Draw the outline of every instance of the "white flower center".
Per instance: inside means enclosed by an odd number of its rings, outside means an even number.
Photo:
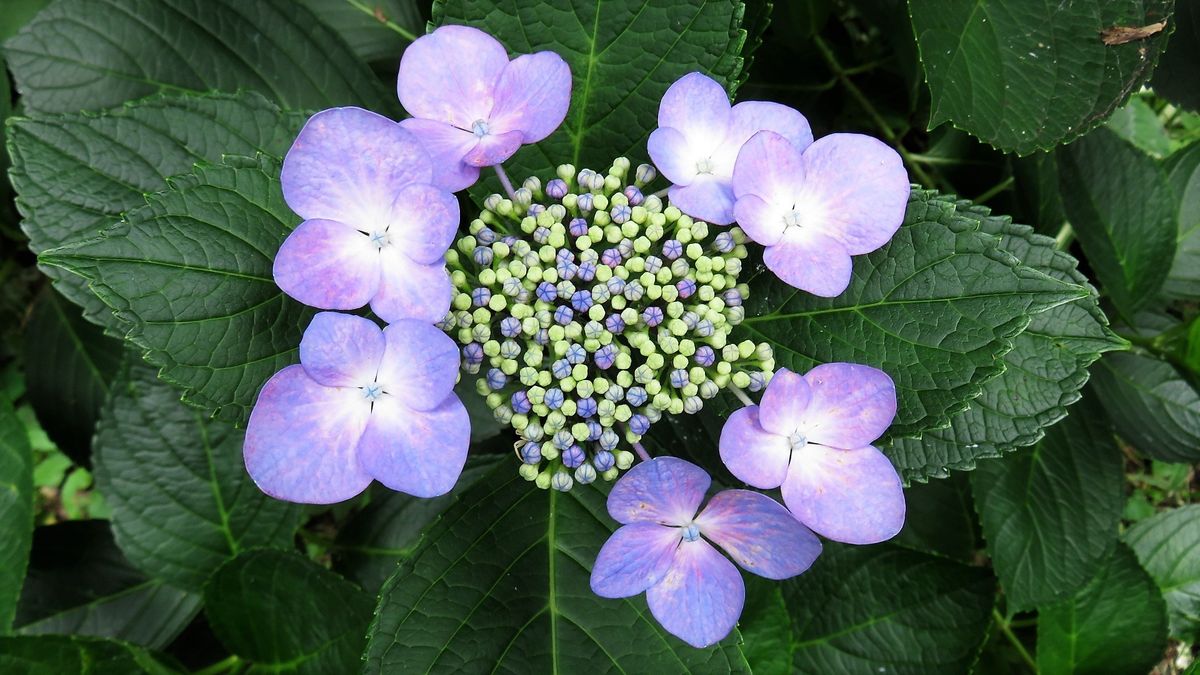
[[[699,174],[711,174],[715,168],[711,157],[697,161],[696,165],[696,169]]]
[[[791,446],[792,450],[797,450],[803,448],[808,443],[806,434],[802,431],[798,429],[790,435],[788,439]]]
[[[383,230],[376,230],[369,235],[371,243],[375,245],[379,250],[391,244],[390,236],[386,228]]]
[[[700,531],[698,527],[693,521],[682,527],[682,536],[684,541],[691,542],[695,541],[700,538]]]
[[[365,400],[372,403],[382,398],[385,392],[382,385],[373,382],[359,387]]]
[[[489,133],[489,126],[487,122],[481,118],[472,123],[471,131],[474,135],[481,138]]]
[[[783,216],[783,220],[785,224],[785,229],[793,227],[799,228],[803,226],[803,222],[804,218],[802,213],[798,209],[794,209]]]

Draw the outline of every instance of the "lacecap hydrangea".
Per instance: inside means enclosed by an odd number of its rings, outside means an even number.
[[[511,57],[498,40],[472,27],[444,26],[413,42],[400,63],[397,95],[411,117],[399,123],[356,107],[320,111],[309,120],[285,158],[281,179],[287,204],[304,219],[275,255],[275,281],[292,298],[322,310],[304,332],[298,362],[265,383],[248,423],[244,455],[249,473],[262,490],[284,500],[326,504],[352,498],[374,481],[421,498],[444,494],[454,486],[468,454],[471,425],[453,384],[467,376],[499,421],[511,427],[516,469],[536,489],[593,489],[608,482],[608,513],[620,524],[592,567],[591,587],[598,595],[614,598],[646,593],[650,611],[669,632],[699,648],[728,636],[741,613],[745,590],[737,567],[776,580],[803,573],[821,553],[820,535],[845,543],[870,544],[896,535],[905,517],[899,475],[872,443],[885,432],[896,412],[895,386],[885,372],[855,364],[824,364],[803,375],[776,368],[772,346],[739,335],[749,291],[741,276],[758,245],[767,268],[799,290],[832,297],[846,290],[854,256],[882,247],[901,224],[910,185],[896,152],[870,137],[839,133],[815,140],[802,113],[769,101],[731,104],[722,86],[701,73],[686,74],[665,92],[647,152],[654,164],[634,164],[622,157],[595,169],[564,164],[514,185],[501,165],[523,145],[546,139],[563,122],[571,100],[571,68],[552,51]],[[703,468],[673,457],[652,457],[646,435],[663,416],[698,414],[718,396],[745,404],[728,418],[720,439],[720,456],[734,476],[756,489],[782,488],[784,504],[750,489],[725,489],[706,499],[712,481]],[[454,192],[474,185],[484,167],[493,167],[503,189],[463,216]]]

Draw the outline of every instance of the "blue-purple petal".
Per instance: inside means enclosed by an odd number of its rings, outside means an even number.
[[[285,240],[276,255],[273,265],[273,275],[277,284],[286,294],[304,304],[323,309],[355,310],[368,303],[378,290],[380,281],[380,266],[377,248],[369,242],[369,238],[349,225],[329,220],[314,219],[304,221]]]
[[[411,116],[449,123],[461,129],[470,129],[476,120],[487,119],[493,107],[496,84],[508,63],[507,51],[496,39],[480,30],[465,26],[447,25],[419,38],[405,49],[399,66],[397,89],[400,102]]]
[[[885,372],[869,366],[847,363],[829,363],[815,367],[803,376],[811,392],[811,401],[804,413],[804,424],[809,441],[837,448],[859,448],[870,444],[882,436],[894,419],[897,408],[897,398],[894,382]]]
[[[430,264],[442,262],[445,254],[453,242],[460,221],[460,211],[457,199],[448,191],[426,184],[413,184],[404,188],[397,194],[392,211],[392,220],[388,232],[392,246],[400,246],[405,255],[417,263]]]
[[[647,142],[648,154],[660,173],[675,185],[681,186],[690,184],[697,176],[697,162],[703,158],[692,147],[680,131],[669,127],[660,127],[652,132]]]
[[[600,550],[593,567],[590,579],[590,585],[593,592],[602,597],[619,598],[637,595],[659,581],[669,571],[681,539],[680,529],[647,522],[638,522],[625,525],[617,529]]]
[[[839,542],[854,544],[869,544],[881,542],[895,536],[904,525],[905,503],[900,479],[891,462],[876,448],[869,446],[852,450],[836,449],[814,444],[810,444],[794,453],[787,477],[782,487],[784,502],[796,518],[820,535]]]
[[[849,284],[853,269],[851,257],[839,241],[822,233],[815,228],[790,228],[778,244],[764,248],[763,263],[781,280],[794,287],[821,297],[836,297],[845,291]]]
[[[677,458],[664,456],[641,462],[630,470],[616,482],[609,494],[607,506],[610,515],[620,523],[647,522],[669,525],[683,525],[693,519],[711,483],[709,475],[701,468],[689,462]]]
[[[478,139],[471,133],[444,122],[419,118],[410,118],[400,122],[401,126],[412,133],[421,143],[430,157],[433,168],[432,183],[438,187],[453,192],[468,188],[478,180],[480,169],[465,163],[463,159],[475,146]]]
[[[520,147],[523,141],[523,133],[516,130],[498,134],[488,134],[480,138],[473,148],[465,155],[463,161],[469,165],[477,167],[491,166],[502,163],[514,154]]]
[[[698,175],[687,186],[673,185],[669,190],[669,203],[695,219],[719,225],[728,225],[734,221],[734,199],[729,179],[711,175]]]
[[[670,570],[661,581],[647,589],[647,601],[652,614],[666,630],[694,647],[703,648],[720,641],[732,631],[744,606],[745,590],[741,575],[733,564],[705,541],[699,539],[680,544]]]
[[[362,317],[331,312],[322,312],[315,315],[305,331],[300,344],[300,359],[306,373],[317,382],[326,386],[360,387],[374,381],[384,352],[385,342],[383,333],[375,323]]]
[[[726,490],[713,497],[696,520],[702,535],[719,546],[736,562],[748,571],[770,579],[783,579],[795,576],[807,570],[821,553],[822,546],[818,538],[783,506],[761,493],[744,490]]]
[[[658,115],[658,127],[675,128],[700,152],[707,156],[714,153],[725,138],[732,116],[728,94],[722,86],[714,80],[698,72],[691,72],[680,78],[670,86],[661,99]]]
[[[763,489],[772,489],[780,486],[786,477],[792,447],[787,438],[770,432],[762,428],[760,421],[761,406],[748,406],[732,413],[724,423],[719,441],[719,450],[722,461],[733,475],[751,486]]]
[[[739,199],[746,195],[755,195],[774,208],[780,209],[789,208],[794,203],[805,176],[805,167],[800,150],[784,137],[772,131],[763,131],[754,135],[742,146],[735,164],[732,183],[735,196]]]
[[[423,265],[407,257],[395,245],[381,249],[381,280],[379,290],[370,303],[373,311],[386,322],[391,323],[408,317],[432,323],[443,319],[450,307],[452,296],[452,285],[444,264]]]
[[[386,345],[379,369],[379,382],[388,393],[396,397],[407,407],[416,410],[430,410],[439,406],[452,391],[458,375],[460,356],[454,341],[442,331],[429,324],[416,320],[398,320],[384,329],[383,336]]]
[[[440,405],[429,411],[416,411],[407,407],[396,397],[386,396],[375,402],[370,417],[358,446],[360,462],[369,474],[389,488],[426,499],[447,493],[456,483],[465,463],[470,439],[470,422],[466,409],[456,395],[451,394]]]
[[[547,137],[563,122],[569,106],[571,95],[571,74],[569,66],[557,53],[547,51],[519,56],[507,64],[496,85],[494,106],[489,120],[492,133],[521,131],[524,143],[535,143]]]
[[[785,368],[779,368],[775,372],[760,401],[759,421],[764,429],[776,434],[790,436],[798,430],[804,432],[805,414],[809,407],[812,395],[809,383],[804,377]]]

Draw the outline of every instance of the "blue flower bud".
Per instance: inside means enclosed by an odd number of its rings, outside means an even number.
[[[727,231],[721,231],[715,238],[713,244],[714,249],[721,253],[729,253],[735,248],[736,242],[732,234]]]
[[[592,463],[598,471],[603,472],[612,468],[615,464],[615,458],[611,452],[606,450],[600,450],[593,456]]]
[[[540,329],[533,337],[535,343],[543,346],[548,345],[550,341],[547,329]]]
[[[593,195],[589,193],[585,193],[578,196],[577,201],[577,207],[582,211],[587,212],[592,210],[593,206]]]
[[[626,197],[630,206],[638,206],[642,204],[644,198],[640,189],[633,185],[629,185],[624,189],[623,193]]]
[[[683,369],[677,369],[670,372],[670,385],[676,388],[682,388],[688,384],[689,384],[689,379],[688,372]]]
[[[645,271],[651,274],[655,274],[662,268],[663,262],[661,259],[655,256],[649,256],[644,260]]]
[[[710,337],[714,334],[715,329],[711,321],[707,319],[702,319],[695,327],[695,331],[698,336],[703,337]]]
[[[487,246],[477,246],[474,250],[472,256],[473,259],[478,265],[486,267],[491,265],[493,260],[493,252],[491,248]]]
[[[547,182],[545,189],[546,194],[553,199],[561,199],[568,193],[569,189],[565,181],[557,178]]]
[[[610,212],[611,218],[614,223],[621,224],[628,222],[632,214],[632,210],[630,206],[626,204],[618,204],[611,209]]]
[[[604,394],[605,399],[614,403],[620,402],[625,397],[625,389],[619,385],[613,383]]]
[[[511,316],[503,319],[500,323],[500,330],[501,334],[507,337],[517,337],[521,332],[521,321]]]
[[[512,340],[506,340],[500,344],[500,356],[505,359],[516,359],[521,353],[521,346],[516,342]]]
[[[585,290],[579,290],[571,296],[571,305],[577,312],[586,312],[592,306],[593,302],[592,296],[590,292]],[[583,267],[580,268],[582,273]]]
[[[527,215],[535,217],[546,210],[545,206],[541,204],[533,204],[528,207]]]
[[[638,302],[644,295],[645,291],[641,283],[635,280],[632,280],[626,283],[623,294],[626,299],[631,302]]]
[[[566,450],[574,445],[575,441],[573,436],[569,430],[564,429],[557,432],[552,439],[552,444],[560,450]]]
[[[646,325],[652,328],[661,324],[665,317],[662,309],[656,306],[652,306],[646,308],[642,313],[642,318]]]
[[[558,298],[557,290],[554,284],[544,281],[539,283],[535,290],[535,294],[538,299],[544,302],[552,303]]]
[[[694,361],[699,365],[703,367],[711,367],[716,361],[716,355],[712,347],[705,345],[701,345],[696,351],[693,357]]]
[[[603,450],[611,452],[613,450],[619,445],[620,439],[619,435],[613,429],[606,429],[598,440],[598,444]]]
[[[555,387],[547,390],[544,396],[544,402],[546,406],[552,410],[556,410],[561,407],[565,399],[563,392],[559,388]]]
[[[654,181],[657,176],[657,171],[651,164],[641,164],[636,168],[635,175],[635,179],[637,187],[642,187],[647,184]]]
[[[628,422],[630,431],[640,436],[645,434],[649,431],[650,425],[650,421],[645,415],[639,414],[634,414]]]
[[[597,477],[597,470],[590,464],[584,463],[575,470],[574,476],[576,481],[581,484],[589,484],[595,481]]]
[[[476,239],[480,244],[489,245],[495,242],[498,238],[496,233],[489,228],[485,227],[475,234]]]
[[[588,231],[588,221],[583,218],[574,218],[569,222],[568,230],[570,235],[575,238],[581,237],[586,235]]]
[[[611,334],[622,334],[625,328],[625,323],[619,314],[610,314],[605,319],[604,326]]]
[[[688,298],[696,292],[697,288],[696,282],[691,279],[685,278],[676,283],[676,287],[680,298]]]
[[[503,198],[500,194],[491,194],[486,197],[483,203],[485,209],[493,212],[497,211],[499,204]]]
[[[573,318],[573,313],[570,307],[564,306],[558,306],[554,312],[554,321],[560,325],[565,325],[571,322]]]
[[[565,355],[565,360],[571,365],[583,363],[586,359],[587,353],[581,344],[571,344],[568,348]]]
[[[625,399],[631,406],[639,407],[645,404],[649,397],[647,391],[642,387],[636,386],[630,388],[626,394]]]
[[[462,350],[463,357],[466,363],[471,364],[478,364],[482,363],[484,356],[482,345],[473,341],[464,346]]]
[[[561,380],[571,376],[571,364],[565,359],[559,359],[552,364],[551,369],[552,375],[557,379]]]
[[[480,287],[478,288],[472,289],[471,294],[472,303],[478,307],[486,307],[491,298],[491,292],[488,288]]]
[[[606,286],[611,295],[622,295],[626,287],[626,281],[617,276],[613,276],[606,282]]]
[[[615,248],[608,248],[601,254],[600,261],[601,263],[611,268],[615,268],[621,264],[622,258],[620,251]]]
[[[585,419],[589,418],[596,414],[597,410],[597,404],[595,400],[590,397],[578,399],[576,407],[577,415]]]
[[[586,453],[578,444],[574,444],[563,450],[562,457],[562,461],[564,465],[570,468],[575,468],[581,466],[586,460]]]
[[[508,379],[507,375],[497,368],[492,368],[487,372],[486,381],[489,387],[493,390],[498,390],[503,388],[507,383]]]
[[[569,474],[565,471],[559,470],[561,471],[556,472],[551,479],[550,485],[553,489],[564,492],[569,491],[573,485],[573,480]]]
[[[666,259],[674,261],[684,254],[684,246],[680,241],[673,239],[669,239],[664,242],[662,248],[663,255]]]
[[[635,251],[634,242],[628,238],[623,238],[618,244],[618,251],[623,259],[627,259],[632,256]]]
[[[529,413],[532,407],[527,394],[526,390],[519,390],[510,397],[510,405],[515,413],[521,414],[525,414]]]
[[[591,282],[595,278],[596,266],[594,262],[589,261],[583,263],[579,266],[577,276],[583,281]]]
[[[760,371],[756,371],[749,374],[750,381],[746,388],[752,392],[757,392],[765,388],[766,384],[765,374]]]
[[[550,235],[550,229],[540,226],[534,229],[533,236],[534,241],[540,244],[546,244]]]
[[[560,278],[564,280],[569,280],[575,278],[578,272],[579,267],[577,265],[570,263],[559,263],[556,268],[556,270]]]
[[[586,423],[588,428],[587,441],[595,441],[599,439],[603,433],[604,427],[596,420],[589,419]]]
[[[735,288],[731,288],[723,292],[722,297],[723,300],[728,307],[733,307],[740,306],[743,301],[742,294]]]
[[[523,461],[528,464],[536,464],[540,463],[542,459],[541,448],[539,443],[529,442],[522,446],[520,453]]]
[[[597,350],[594,356],[594,360],[598,368],[603,370],[612,367],[617,355],[617,351],[613,345],[609,344],[604,346]]]
[[[524,289],[521,280],[515,277],[512,277],[505,280],[502,285],[502,290],[505,295],[511,297],[518,297]]]
[[[700,320],[699,315],[693,311],[687,311],[680,317],[689,330],[694,329]]]

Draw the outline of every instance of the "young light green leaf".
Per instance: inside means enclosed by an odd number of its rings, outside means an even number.
[[[8,634],[14,617],[29,558],[33,525],[33,457],[25,427],[18,418],[10,402],[0,395],[0,541],[6,542],[0,548],[0,635]]]
[[[218,569],[205,588],[205,612],[215,634],[234,655],[253,664],[252,671],[294,673],[298,675],[358,672],[367,626],[371,619],[372,597],[337,575],[294,553],[280,551],[258,550],[243,553]]]
[[[1200,461],[1200,393],[1170,364],[1148,356],[1128,353],[1107,356],[1093,368],[1095,389],[1114,423],[1117,433],[1146,456],[1166,461],[1192,463]]]
[[[365,655],[367,673],[469,672],[481,669],[515,673],[650,672],[658,673],[749,672],[734,635],[711,648],[695,649],[665,632],[650,615],[643,596],[607,600],[592,593],[588,581],[596,554],[615,526],[605,511],[605,491],[583,484],[566,493],[539,489],[518,477],[512,463],[502,463],[471,487],[426,532],[414,552],[403,561],[382,590]]]
[[[1171,636],[1187,642],[1194,642],[1200,638],[1200,557],[1194,554],[1200,546],[1200,505],[1189,505],[1163,512],[1136,524],[1125,533],[1124,540],[1133,548],[1142,566],[1155,580],[1167,603]]]
[[[1133,96],[1126,105],[1116,110],[1104,125],[1119,137],[1147,154],[1160,159],[1171,153],[1171,140],[1162,121],[1156,112],[1145,99],[1139,96]]]
[[[1132,551],[1125,544],[1119,544],[1094,578],[1075,595],[1051,606],[1039,608],[1037,630],[1037,664],[1040,675],[1073,675],[1077,673],[1136,673],[1149,672],[1165,651],[1167,635],[1166,605],[1154,581],[1141,567]]]
[[[210,0],[201,4],[188,0],[60,0],[41,12],[4,46],[24,104],[31,110],[56,113],[103,109],[159,92],[191,92],[255,90],[291,109],[317,109],[343,105],[361,105],[388,113],[398,108],[395,98],[339,38],[300,3],[283,0],[262,0],[247,3],[234,0]]]
[[[1116,544],[1123,499],[1122,457],[1113,439],[1105,417],[1093,406],[1080,404],[1065,420],[1050,428],[1040,442],[1001,461],[982,462],[971,475],[972,488],[988,551],[1005,592],[1007,610],[1014,612],[1046,604],[1076,592],[1095,575]]]
[[[245,472],[241,457],[243,433],[222,422],[205,419],[201,412],[180,403],[178,390],[156,379],[152,368],[134,360],[113,386],[113,393],[100,418],[95,445],[95,475],[99,489],[111,505],[115,540],[132,563],[147,573],[186,590],[200,590],[212,572],[229,558],[250,547],[289,547],[301,510],[297,505],[276,501],[258,490]]]
[[[1127,3],[1104,0],[1077,0],[1067,3],[1047,3],[1036,0],[981,0],[969,3],[952,0],[909,0],[909,9],[931,95],[930,128],[948,121],[1001,150],[1023,154],[1055,146],[1084,134],[1102,121],[1148,78],[1167,41],[1166,21],[1172,13],[1174,0],[1133,0]],[[1145,29],[1146,36],[1122,43],[1102,37],[1114,28]]]

